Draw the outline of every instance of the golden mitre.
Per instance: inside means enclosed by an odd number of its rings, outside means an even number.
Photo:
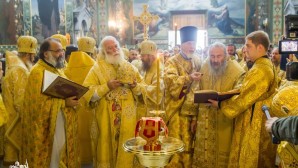
[[[298,115],[296,114],[292,114],[295,113],[295,109],[297,109],[297,105],[298,97],[297,98],[298,92],[298,86],[296,85],[291,85],[282,89],[273,97],[272,104],[272,110],[274,110],[274,114],[278,113],[278,114],[282,113],[285,115]],[[277,117],[281,117],[283,116],[279,116]]]
[[[145,41],[144,41],[140,44],[141,54],[143,54],[156,55],[157,51],[157,47],[155,43],[153,41],[147,40]]]
[[[136,79],[135,73],[136,69],[134,69],[134,66],[129,63],[122,63],[119,68],[117,72],[117,80],[118,80],[123,84],[133,84],[133,83]]]
[[[94,48],[96,44],[96,42],[94,38],[90,37],[83,37],[79,38],[77,42],[78,46],[78,50],[81,51],[83,51],[89,53],[94,53]]]
[[[34,54],[36,53],[37,45],[37,39],[31,36],[20,36],[17,41],[18,51],[20,53],[34,53]]]
[[[66,36],[65,36],[61,34],[55,34],[50,37],[60,40],[60,42],[62,46],[63,49],[66,50],[67,43],[67,39]]]

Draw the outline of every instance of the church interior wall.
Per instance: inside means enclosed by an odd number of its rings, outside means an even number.
[[[220,41],[224,43],[233,43],[239,46],[243,44],[245,35],[255,30],[263,30],[268,32],[273,43],[276,44],[283,33],[283,7],[287,4],[287,0],[254,0],[234,1],[241,10],[236,10],[235,6],[230,4],[233,1],[225,0],[220,0],[190,1],[180,1],[174,4],[174,0],[149,1],[137,0],[54,0],[58,5],[58,9],[59,17],[51,17],[56,19],[54,23],[60,23],[57,25],[51,23],[57,27],[48,34],[55,34],[58,32],[62,34],[68,33],[71,38],[71,43],[76,44],[76,39],[82,36],[90,36],[96,39],[98,44],[105,35],[112,35],[118,38],[122,45],[133,46],[142,41],[142,33],[143,27],[139,22],[133,19],[133,16],[139,16],[142,11],[142,5],[145,3],[149,5],[149,12],[158,15],[160,19],[151,23],[149,27],[149,33],[150,39],[157,42],[162,48],[168,47],[167,40],[167,31],[173,30],[173,26],[171,14],[176,10],[184,11],[199,10],[206,11],[206,25],[205,27],[208,32],[208,44],[216,41]],[[6,0],[0,2],[0,8],[3,14],[0,17],[0,52],[7,50],[16,50],[16,39],[22,35],[33,35],[41,42],[46,36],[44,29],[45,25],[40,20],[39,12],[37,0]],[[217,29],[215,23],[211,24],[212,12],[219,12],[225,4],[228,8],[231,18],[235,25],[232,24],[233,32],[229,34],[224,34]],[[43,9],[41,12],[48,11]],[[42,0],[46,2],[51,0]],[[240,12],[243,7],[243,13]]]

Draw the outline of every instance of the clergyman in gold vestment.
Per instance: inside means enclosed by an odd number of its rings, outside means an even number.
[[[266,122],[266,127],[267,131],[272,132],[273,129],[271,128],[273,123],[278,119],[277,117],[298,116],[298,107],[297,103],[298,99],[297,94],[298,96],[298,86],[294,84],[293,85],[287,86],[277,92],[277,94],[273,97],[272,104],[272,108],[270,109],[270,113],[272,113],[275,117],[272,118]],[[281,142],[278,146],[277,152],[279,157],[280,157],[280,163],[279,165],[283,168],[293,167],[297,166],[298,158],[298,145],[296,145],[290,142],[285,141],[281,141]],[[286,129],[289,127],[285,127],[283,128],[288,130],[287,131],[283,131],[277,130],[274,132],[278,133],[282,132],[280,136],[282,137],[286,137],[290,139],[294,139],[289,132],[293,132],[294,131],[290,129]],[[278,124],[274,124],[279,126],[280,127],[282,127]]]
[[[2,94],[0,94],[0,157],[3,158],[4,154],[4,139],[5,129],[5,125],[7,121],[7,112],[2,98]],[[3,76],[2,63],[0,63],[0,64],[0,79],[1,81]]]
[[[192,168],[198,168],[202,167],[207,168],[222,168],[227,167],[231,145],[233,132],[233,124],[234,120],[227,117],[217,108],[215,108],[207,104],[199,104],[197,116],[196,137]],[[239,88],[245,73],[244,69],[235,60],[227,59],[228,56],[225,45],[221,43],[214,43],[209,48],[209,56],[202,66],[200,72],[204,74],[200,81],[200,90],[214,90],[218,92],[224,92]]]
[[[88,74],[84,82],[85,86],[89,87],[90,90],[86,93],[84,97],[93,108],[94,115],[91,127],[91,134],[93,157],[93,163],[95,168],[125,168],[129,168],[133,167],[133,161],[134,155],[130,153],[125,152],[122,148],[123,143],[127,140],[134,137],[134,133],[136,124],[136,104],[134,97],[141,94],[141,86],[138,84],[143,81],[141,76],[136,68],[124,59],[124,56],[117,40],[111,36],[106,36],[101,42],[101,52],[98,56],[96,62]]]
[[[279,48],[275,47],[275,49],[274,47],[271,53],[271,60],[273,64],[276,68],[276,71],[278,75],[280,82],[279,81],[279,86],[283,85],[286,81],[285,76],[286,78],[286,72],[284,70],[280,69],[281,58],[281,54],[279,54]]]
[[[140,45],[141,55],[142,65],[144,72],[144,79],[142,83],[147,93],[143,96],[147,99],[143,100],[142,101],[143,95],[138,96],[139,100],[140,100],[137,105],[138,116],[140,116],[136,119],[140,119],[142,117],[153,116],[155,115],[148,113],[153,110],[157,110],[161,109],[161,103],[163,99],[164,91],[163,73],[161,64],[159,58],[156,57],[157,53],[157,47],[156,45],[153,41],[149,40],[145,40],[147,41],[143,41]],[[159,76],[157,76],[157,68],[159,68]],[[159,78],[159,83],[157,83],[157,78]],[[157,96],[157,89],[159,89],[158,94]],[[159,84],[159,86],[156,85]]]
[[[168,166],[169,167],[190,167],[191,165],[192,153],[191,149],[193,140],[193,135],[190,130],[191,120],[196,117],[196,113],[195,109],[189,110],[182,110],[182,107],[189,92],[190,87],[193,82],[199,81],[201,77],[201,73],[198,72],[200,68],[200,63],[199,56],[195,54],[197,33],[197,28],[192,26],[187,26],[180,29],[181,44],[181,52],[168,60],[165,67],[165,71],[164,78],[166,86],[166,94],[165,98],[167,121],[169,132],[169,136],[177,138],[182,140],[185,144],[185,151],[179,155],[179,157],[175,155]]]
[[[94,49],[96,43],[94,39],[90,37],[81,37],[78,42],[79,51],[73,52],[70,55],[68,63],[64,71],[65,75],[71,80],[77,83],[82,85],[87,75],[92,67],[96,63],[88,53],[92,53]],[[80,160],[82,164],[92,164],[92,154],[91,143],[90,130],[91,126],[92,114],[87,106],[85,99],[80,99],[80,104],[77,108],[78,118],[78,136],[80,152]]]
[[[17,41],[18,45],[18,55],[14,55],[10,52],[7,52],[7,71],[2,83],[3,99],[5,105],[8,113],[8,121],[6,125],[5,136],[5,144],[4,148],[5,152],[4,161],[4,165],[12,165],[15,161],[20,160],[21,150],[21,144],[22,134],[21,130],[22,126],[21,124],[20,113],[23,108],[23,103],[25,90],[30,70],[33,65],[33,63],[36,53],[37,45],[37,41],[34,37],[28,36],[20,36]]]
[[[23,129],[24,132],[23,137],[23,150],[21,163],[25,163],[27,159],[31,168],[44,167],[51,167],[56,168],[61,167],[76,168],[80,167],[79,159],[79,155],[77,143],[77,112],[72,108],[79,104],[75,96],[64,99],[54,97],[43,94],[42,90],[44,71],[46,70],[58,75],[66,78],[63,71],[65,59],[64,58],[64,51],[59,41],[53,38],[48,38],[40,46],[39,59],[30,72],[24,98],[24,108],[21,114]]]
[[[235,96],[230,99],[221,102],[210,100],[210,101],[214,107],[219,107],[221,112],[229,118],[235,118],[235,127],[233,136],[231,152],[230,154],[228,167],[237,168],[255,168],[274,167],[275,162],[276,146],[272,144],[271,137],[264,128],[266,119],[265,115],[262,111],[262,107],[264,104],[269,105],[273,95],[278,85],[278,78],[273,65],[267,55],[268,45],[270,44],[268,34],[262,31],[255,31],[246,36],[245,48],[248,58],[255,63],[248,72],[243,80],[242,86],[240,90],[240,94]]]

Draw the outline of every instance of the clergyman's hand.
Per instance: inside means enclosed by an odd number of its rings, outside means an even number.
[[[210,105],[216,108],[218,108],[218,101],[216,100],[208,99],[208,101],[212,104]]]
[[[135,81],[131,84],[129,84],[130,88],[132,89],[136,87],[137,86],[137,82]]]
[[[120,81],[118,80],[112,79],[110,80],[109,80],[107,84],[110,90],[113,90],[117,88],[122,85]]]
[[[74,107],[78,105],[79,103],[79,101],[76,96],[71,96],[73,97],[69,97],[65,99],[65,106],[68,107]]]
[[[298,62],[298,61],[295,55],[294,54],[290,54],[288,59],[287,57],[286,60],[287,58],[287,62]]]
[[[198,72],[192,72],[194,73],[190,74],[190,77],[192,81],[200,81],[200,80],[203,75],[202,73]]]
[[[271,118],[267,120],[266,121],[265,125],[266,129],[267,132],[271,133],[271,129],[273,128],[271,128],[273,124],[278,118],[276,117],[272,117],[274,118]]]

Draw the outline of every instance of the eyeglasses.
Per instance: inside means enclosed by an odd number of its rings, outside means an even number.
[[[56,50],[47,50],[49,51],[57,53],[64,53],[66,51],[63,49],[58,49]]]

